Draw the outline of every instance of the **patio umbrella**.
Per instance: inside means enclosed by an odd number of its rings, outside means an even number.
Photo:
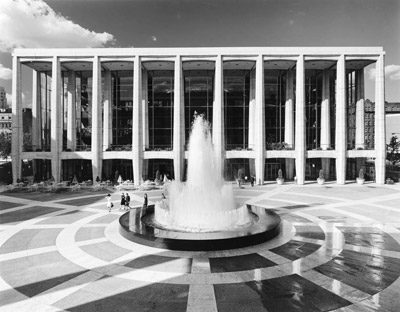
[[[72,184],[78,184],[78,181],[76,175],[74,175],[72,182]]]
[[[118,183],[122,183],[123,181],[122,177],[120,174],[117,181]]]

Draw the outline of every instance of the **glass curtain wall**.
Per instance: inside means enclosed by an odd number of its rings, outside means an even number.
[[[67,148],[67,128],[68,108],[68,82],[69,84],[68,77],[68,72],[63,71],[61,74],[62,84],[62,91],[61,89],[62,97],[61,102],[62,110],[62,119],[63,139],[63,150],[64,152]]]
[[[92,180],[92,167],[91,160],[77,159],[72,159],[70,160],[62,160],[61,181],[67,181],[72,182],[76,178],[79,183],[83,181]]]
[[[355,143],[356,121],[356,101],[355,78],[355,71],[354,71],[347,74],[346,79],[346,83],[347,113],[347,149],[355,149]]]
[[[195,112],[198,114],[202,114],[207,121],[212,125],[213,94],[214,76],[214,71],[207,70],[195,71],[188,70],[184,72],[184,86],[185,94],[184,92],[185,110],[185,129],[186,147],[188,142],[193,119]]]
[[[112,111],[113,109],[112,118],[112,149],[118,151],[126,150],[128,151],[132,150],[132,129],[133,121],[132,123],[133,113],[133,71],[112,71]]]
[[[51,166],[51,160],[47,159],[35,159],[33,160],[34,164],[34,174],[33,172],[34,178],[34,182],[39,182],[46,181],[50,179],[52,175]]]
[[[330,73],[329,93],[330,99],[329,104],[330,102],[330,127],[331,147],[333,149],[335,149],[336,128],[336,70],[331,70]]]
[[[265,161],[265,168],[264,177],[265,181],[274,181],[277,179],[279,170],[282,170],[283,177],[285,178],[286,172],[286,163],[285,159],[281,158],[267,158]]]
[[[37,151],[50,151],[51,145],[50,135],[51,127],[51,84],[52,80],[51,75],[51,71],[40,72],[40,110],[41,118],[40,116],[41,124],[41,132],[40,139],[41,147],[36,148]]]
[[[266,146],[267,150],[280,149],[283,147],[285,126],[285,113],[286,79],[286,71],[274,70],[265,70],[264,75],[265,109],[265,132],[267,145]]]
[[[172,150],[173,142],[173,111],[174,89],[174,72],[169,70],[164,71],[148,71],[148,114],[149,136],[149,150]]]
[[[78,151],[90,151],[91,147],[92,121],[92,71],[76,71],[76,120],[77,124],[76,131],[77,144],[76,149]]]
[[[231,159],[226,159],[225,166],[225,174],[224,179],[227,181],[232,181],[236,180],[240,177],[240,178],[245,180],[246,181],[250,181],[250,178],[253,173],[251,172],[250,167],[250,162],[254,160],[243,158],[233,158]],[[247,177],[247,179],[244,178]]]
[[[306,147],[308,150],[315,149],[320,149],[321,118],[322,85],[322,71],[312,70],[305,70],[305,80],[306,110]]]
[[[151,180],[155,180],[157,175],[159,175],[160,179],[163,180],[165,176],[168,179],[174,179],[174,175],[173,160],[171,159],[150,159],[146,161],[148,161],[147,174],[147,179]]]
[[[226,150],[230,150],[237,149],[239,150],[248,148],[249,118],[249,104],[250,82],[250,70],[224,70],[224,98],[225,146]]]

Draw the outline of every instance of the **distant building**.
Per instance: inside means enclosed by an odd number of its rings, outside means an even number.
[[[4,109],[8,108],[6,93],[4,87],[0,86],[0,109]]]
[[[391,139],[392,136],[396,136],[400,139],[400,102],[395,102],[397,103],[386,103],[386,142],[389,143]]]
[[[385,102],[386,124],[386,143],[389,143],[392,136],[395,135],[400,138],[400,102]],[[375,103],[367,99],[365,102],[365,148],[372,148],[375,140],[374,130],[375,124]]]
[[[11,135],[12,129],[12,113],[11,109],[5,108],[0,108],[0,133],[10,133]]]

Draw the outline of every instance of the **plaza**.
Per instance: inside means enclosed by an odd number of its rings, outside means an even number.
[[[111,193],[115,207],[109,214],[104,197],[109,191],[88,191],[55,193],[25,192],[2,192],[0,196],[0,311],[229,311],[398,311],[400,286],[400,194],[398,185],[379,185],[374,183],[337,185],[334,181],[323,185],[309,182],[304,185],[286,184],[281,186],[271,183],[253,187],[246,183],[242,188],[235,187],[235,200],[238,205],[248,203],[273,210],[282,217],[282,233],[274,239],[254,246],[218,251],[176,251],[145,246],[124,239],[118,232],[118,219],[125,212],[119,209],[120,192]],[[143,191],[130,191],[132,208],[142,207]],[[161,198],[161,190],[147,191],[150,205]]]
[[[279,169],[283,171],[284,179],[302,184],[316,179],[321,169],[327,179],[342,185],[348,180],[355,180],[361,168],[371,181],[381,184],[385,183],[385,53],[382,47],[208,47],[190,48],[15,49],[13,56],[13,117],[12,133],[13,183],[24,177],[24,163],[32,164],[29,173],[32,182],[40,182],[52,179],[55,183],[71,182],[76,175],[79,181],[116,181],[119,175],[139,186],[143,181],[154,180],[157,170],[163,176],[179,181],[185,181],[188,155],[188,138],[194,115],[201,114],[210,124],[215,153],[218,157],[218,170],[228,182],[236,179],[239,169],[246,177],[255,176],[257,185],[276,180]],[[373,112],[365,108],[365,71],[372,66],[376,74],[374,83],[375,101]],[[22,120],[22,96],[28,87],[21,83],[27,75],[32,77],[32,120]]]

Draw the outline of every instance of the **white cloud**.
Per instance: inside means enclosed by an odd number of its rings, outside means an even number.
[[[400,80],[400,65],[393,65],[393,64],[385,67],[385,73],[386,77],[390,80]]]
[[[396,65],[392,64],[392,65],[385,66],[385,75],[386,79],[391,80],[400,80],[400,65]],[[368,72],[368,76],[371,80],[375,79],[376,70],[375,68],[371,68]]]
[[[0,79],[9,80],[12,78],[12,70],[3,66],[4,65],[0,64]]]
[[[10,51],[15,48],[66,48],[79,47],[83,48],[100,47],[113,43],[115,39],[113,35],[105,32],[99,33],[86,29],[57,13],[42,0],[0,0],[0,27],[1,31],[0,40],[0,51]]]

